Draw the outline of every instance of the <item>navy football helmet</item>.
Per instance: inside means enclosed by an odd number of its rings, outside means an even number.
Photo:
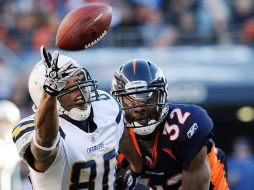
[[[167,82],[165,78],[163,73],[159,67],[149,61],[141,59],[134,59],[123,64],[114,75],[112,82],[111,92],[118,100],[122,106],[124,111],[126,127],[134,128],[134,132],[140,135],[147,135],[152,133],[155,129],[158,124],[165,118],[168,111],[167,102]]]

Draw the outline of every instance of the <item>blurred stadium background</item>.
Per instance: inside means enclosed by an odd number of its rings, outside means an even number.
[[[165,73],[169,83],[169,101],[179,103],[194,103],[202,106],[207,109],[215,124],[215,139],[218,146],[223,148],[230,155],[232,142],[235,137],[242,135],[252,138],[254,137],[254,24],[254,0],[98,0],[1,0],[0,5],[0,99],[8,99],[16,103],[21,110],[22,117],[32,113],[31,107],[32,103],[27,90],[27,79],[32,68],[40,59],[39,48],[42,43],[51,50],[55,50],[54,38],[60,21],[71,9],[89,2],[102,2],[109,3],[113,8],[113,17],[111,27],[104,39],[90,49],[76,52],[61,52],[73,57],[88,69],[94,78],[98,80],[102,89],[109,91],[112,75],[122,63],[133,58],[146,58],[159,65]]]

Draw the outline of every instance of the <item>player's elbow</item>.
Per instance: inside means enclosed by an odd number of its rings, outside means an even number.
[[[50,151],[45,151],[38,149],[32,142],[31,147],[31,152],[33,156],[34,159],[39,162],[43,162],[46,161],[53,156],[53,157],[57,154],[57,150],[59,149],[55,148],[54,150]]]
[[[197,179],[199,179],[199,183],[201,187],[205,187],[201,189],[207,189],[208,190],[209,189],[210,181],[210,170],[206,172],[199,178]]]
[[[59,141],[59,137],[57,141],[57,139],[47,138],[42,138],[37,135],[33,137],[33,140],[31,144],[31,151],[36,161],[42,162],[49,159],[51,157],[56,154],[57,146],[57,145]]]
[[[209,190],[210,180],[210,170],[206,170],[201,173],[197,174],[193,173],[193,174],[187,176],[183,175],[184,176],[182,181],[182,185],[180,189],[183,190]]]
[[[182,182],[183,190],[207,190],[209,189],[210,181],[210,176],[211,174],[210,169],[210,165],[207,156],[207,149],[205,145],[202,149],[191,163],[187,170],[184,170],[183,173],[183,178]]]
[[[203,163],[206,165],[203,168],[202,174],[201,172],[200,175],[197,176],[195,180],[196,182],[196,187],[200,187],[199,190],[207,190],[209,189],[210,181],[211,174],[210,171],[210,166],[208,162]]]

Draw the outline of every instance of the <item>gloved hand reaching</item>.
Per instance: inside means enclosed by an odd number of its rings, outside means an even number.
[[[46,72],[45,76],[46,78],[44,83],[43,88],[46,92],[52,96],[57,96],[65,86],[67,80],[71,77],[75,75],[81,69],[79,65],[73,60],[68,60],[60,65],[59,60],[59,55],[58,51],[55,51],[52,56],[49,52],[48,53],[44,46],[41,46],[40,53],[41,51],[41,58],[46,67]]]
[[[138,180],[141,176],[141,174],[136,173],[132,170],[130,166],[126,167],[128,168],[122,170],[120,175],[116,178],[115,185],[115,190],[134,190],[136,185],[137,185],[138,181]]]

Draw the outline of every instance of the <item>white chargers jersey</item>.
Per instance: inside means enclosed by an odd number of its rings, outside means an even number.
[[[93,102],[92,101],[93,119],[97,126],[97,129],[91,133],[87,133],[63,118],[59,118],[60,136],[59,151],[52,165],[44,172],[38,172],[29,166],[31,179],[34,190],[73,190],[78,189],[101,190],[113,189],[113,184],[115,177],[116,158],[119,146],[119,141],[122,135],[124,127],[121,108],[116,100],[109,94],[103,91],[99,91],[101,100]],[[13,131],[13,139],[16,144],[20,156],[24,159],[24,154],[31,142],[34,131],[34,116],[31,116],[21,121],[17,127]]]

